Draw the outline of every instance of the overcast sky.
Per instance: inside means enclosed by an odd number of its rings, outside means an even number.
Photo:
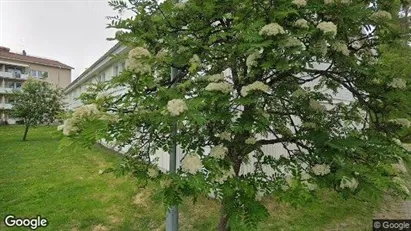
[[[55,59],[76,69],[72,71],[72,81],[76,78],[88,67],[93,63],[114,45],[117,41],[107,41],[106,38],[114,36],[115,31],[104,28],[109,21],[104,17],[119,14],[108,6],[108,0],[0,0],[0,46],[10,47],[12,52],[22,52],[24,47],[28,55],[32,55]]]

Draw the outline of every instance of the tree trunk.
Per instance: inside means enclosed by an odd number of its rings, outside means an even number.
[[[25,126],[25,130],[24,135],[22,141],[26,141],[27,136],[29,128],[29,124],[26,124]]]
[[[224,200],[221,205],[220,212],[220,216],[218,228],[219,231],[228,231],[230,230],[228,226],[228,217],[225,210]]]

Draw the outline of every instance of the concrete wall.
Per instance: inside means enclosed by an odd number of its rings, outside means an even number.
[[[71,70],[47,66],[35,64],[29,64],[31,70],[42,71],[48,72],[48,77],[44,79],[46,81],[50,83],[59,87],[64,88],[71,82]]]

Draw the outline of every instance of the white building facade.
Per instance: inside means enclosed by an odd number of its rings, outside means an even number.
[[[119,44],[117,44],[107,52],[89,68],[79,76],[76,80],[69,84],[65,90],[68,106],[66,107],[70,110],[73,110],[82,105],[81,101],[77,98],[84,92],[85,92],[89,83],[96,83],[100,81],[108,81],[123,71],[125,67],[125,59],[118,59],[112,58],[112,55],[117,55],[122,54],[126,57],[125,55],[130,49]],[[277,158],[281,156],[289,156],[287,151],[280,143],[273,145],[264,145],[261,150],[267,155],[271,155]],[[162,150],[158,150],[153,157],[158,159],[158,165],[160,169],[167,171],[169,168],[169,155]],[[341,90],[334,95],[334,100],[336,103],[341,102],[347,103],[353,100],[351,93],[346,90]],[[243,164],[240,170],[241,174],[249,173],[254,171],[254,164],[255,160],[251,159],[248,164]],[[101,143],[106,146],[115,150],[121,153],[127,151],[129,147],[126,147],[120,150],[104,142]],[[325,70],[328,66],[327,64],[317,64],[312,68]],[[180,160],[184,157],[181,149],[177,146],[177,160]],[[263,170],[270,174],[274,173],[272,169],[267,167]],[[125,90],[124,88],[116,91],[117,94]],[[266,139],[271,139],[276,137],[263,137]],[[210,147],[205,147],[206,154]],[[331,91],[325,90],[326,92],[331,94]],[[181,165],[178,161],[177,168]],[[289,145],[289,148],[293,148],[293,145]],[[311,82],[308,86],[316,83]],[[227,74],[227,69],[224,73]]]

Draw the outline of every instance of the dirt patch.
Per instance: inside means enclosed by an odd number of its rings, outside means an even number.
[[[120,217],[114,215],[110,215],[109,218],[111,223],[116,224],[117,224],[121,223],[123,219]]]
[[[106,227],[100,224],[96,226],[91,230],[94,231],[108,231],[110,230]]]
[[[151,195],[151,193],[147,191],[141,191],[141,192],[135,195],[133,199],[133,204],[140,206],[148,207],[147,206],[148,201],[149,203],[149,199]]]
[[[404,212],[401,205],[402,205],[403,201],[399,200],[396,200],[390,197],[386,196],[383,203],[382,202],[382,206],[379,210],[375,216],[376,219],[404,219],[403,214],[404,216],[403,211]]]

